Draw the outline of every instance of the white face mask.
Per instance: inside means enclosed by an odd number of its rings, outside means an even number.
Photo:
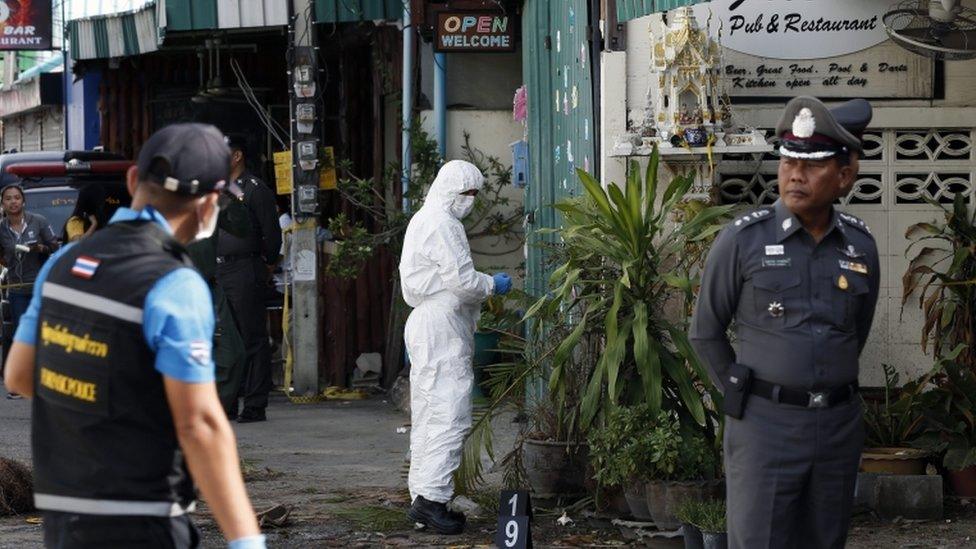
[[[468,215],[472,210],[475,204],[476,196],[458,195],[455,199],[451,206],[451,213],[458,219],[462,219]]]
[[[214,203],[212,214],[209,219],[205,224],[198,227],[198,231],[192,242],[198,242],[210,238],[215,232],[217,227],[219,214],[219,207]],[[198,208],[198,217],[199,215],[199,206]]]

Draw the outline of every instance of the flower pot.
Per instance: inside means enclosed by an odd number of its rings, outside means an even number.
[[[685,500],[693,500],[700,501],[724,498],[724,478],[706,481],[654,481],[647,483],[645,488],[648,510],[656,526],[662,530],[676,530],[681,524],[673,513]]]
[[[705,129],[700,127],[692,127],[684,130],[684,137],[689,146],[694,147],[706,146],[708,139],[708,135]]]
[[[699,528],[691,524],[683,523],[682,526],[682,531],[685,549],[704,549],[703,534]]]
[[[598,502],[598,510],[612,513],[620,517],[625,517],[630,515],[631,511],[630,506],[625,494],[625,490],[621,487],[617,486],[612,488],[606,488],[601,491],[601,496]],[[593,491],[587,486],[587,491]]]
[[[865,448],[862,453],[862,457],[860,471],[874,473],[884,473],[900,475],[920,475],[925,473],[926,458],[930,453],[925,450],[910,448]]]
[[[704,549],[728,549],[727,533],[725,532],[714,533],[708,532],[702,532]]]
[[[971,466],[967,468],[959,471],[949,470],[947,474],[950,486],[956,495],[962,497],[976,497],[976,466]]]
[[[528,439],[523,443],[523,464],[531,487],[535,497],[544,499],[565,496],[577,496],[585,493],[584,486],[587,450],[585,445],[564,442],[543,441]]]
[[[632,517],[638,521],[646,522],[653,520],[648,510],[645,492],[645,483],[641,482],[635,482],[625,487],[624,494]]]

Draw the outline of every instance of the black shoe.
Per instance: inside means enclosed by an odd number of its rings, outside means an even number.
[[[435,533],[445,535],[457,535],[463,532],[466,520],[463,514],[449,511],[444,503],[440,503],[427,500],[421,496],[417,496],[407,514],[408,518],[415,523],[422,524]]]
[[[244,408],[237,419],[237,423],[249,423],[266,421],[266,416],[265,409],[251,408]]]

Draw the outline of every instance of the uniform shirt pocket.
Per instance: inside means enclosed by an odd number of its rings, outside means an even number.
[[[779,328],[797,326],[802,320],[802,297],[801,278],[799,273],[784,270],[777,269],[761,271],[754,274],[751,280],[753,288],[753,322],[757,325],[762,327]]]
[[[864,275],[844,269],[838,268],[833,277],[832,284],[831,321],[836,327],[846,332],[852,332],[856,330],[856,321],[861,308],[869,291],[868,281]]]

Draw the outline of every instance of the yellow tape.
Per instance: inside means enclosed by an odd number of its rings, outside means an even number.
[[[22,288],[27,287],[34,287],[34,282],[30,282],[26,283],[4,284],[0,285],[0,290],[5,290]]]

